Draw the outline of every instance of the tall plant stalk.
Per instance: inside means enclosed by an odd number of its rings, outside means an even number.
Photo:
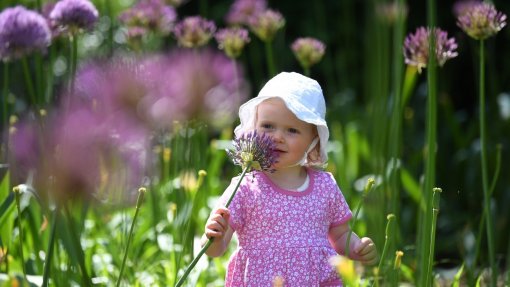
[[[390,213],[387,217],[387,222],[385,234],[385,241],[383,249],[381,255],[379,263],[377,268],[378,272],[378,276],[374,279],[372,286],[379,286],[379,274],[384,274],[384,272],[382,272],[386,258],[387,251],[390,244],[390,236],[392,228],[391,229],[392,224],[391,224],[395,219],[395,215]]]
[[[435,249],[435,241],[436,233],[437,219],[439,211],[440,194],[442,190],[439,188],[434,188],[433,191],[433,206],[432,208],[433,214],[430,233],[430,243],[429,256],[429,260],[427,268],[427,273],[425,274],[431,274],[432,272],[432,268]],[[431,286],[430,284],[431,276],[426,276],[426,285],[424,286]]]
[[[355,212],[352,223],[351,222],[350,228],[346,242],[345,251],[344,253],[348,258],[350,250],[350,240],[352,236],[353,230],[357,221],[358,216],[361,208],[364,202],[365,198],[372,188],[375,182],[374,178],[369,178],[365,186],[365,187],[362,198],[358,204],[358,205]]]
[[[490,208],[491,197],[489,187],[487,165],[487,150],[486,145],[485,98],[485,57],[484,40],[479,40],[480,48],[480,58],[479,67],[480,71],[479,78],[479,90],[480,134],[482,179],[484,198],[484,211],[486,215],[486,224],[489,258],[491,269],[491,286],[495,287],[497,283],[497,269],[495,260],[494,233],[492,215]]]
[[[203,246],[199,252],[194,258],[190,264],[186,269],[184,273],[178,281],[175,286],[176,287],[182,286],[182,285],[185,281],[199,260],[208,249],[213,242],[213,238],[209,238],[205,245]],[[247,172],[251,169],[252,163],[253,162],[248,162],[246,166],[244,167],[242,172],[233,192],[227,201],[225,205],[226,208],[228,208],[236,193],[239,187],[242,180]]]
[[[23,57],[22,61],[21,59],[25,81],[29,97],[27,102],[31,102],[34,106],[36,103],[36,97],[33,84],[32,79],[30,75],[30,71],[28,63],[27,57]]]
[[[21,208],[20,204],[21,190],[19,186],[13,187],[13,191],[15,195],[16,205],[18,213],[18,218],[17,218],[19,234],[20,243],[19,244],[20,250],[19,248],[20,255],[23,274],[23,275],[26,279],[26,272],[24,256],[23,249],[23,231],[21,221]]]
[[[272,43],[272,41],[266,41],[264,42],[266,54],[266,58],[268,69],[269,77],[274,77],[272,76],[276,75],[276,69],[274,61]]]
[[[437,77],[436,72],[437,68],[436,53],[436,46],[435,23],[436,9],[435,0],[427,0],[427,11],[428,25],[430,30],[429,41],[429,45],[427,71],[427,86],[428,90],[427,107],[427,120],[426,149],[425,178],[423,189],[425,204],[425,213],[421,225],[421,229],[419,241],[421,243],[420,250],[420,263],[419,286],[427,286],[426,283],[431,275],[428,271],[428,266],[430,259],[430,229],[432,221],[432,189],[435,182],[436,147],[437,125]]]
[[[9,88],[8,90],[9,82],[9,66],[8,62],[4,62],[3,65],[3,77],[2,98],[2,125],[0,125],[0,130],[3,125],[8,126],[8,118],[9,120],[8,111],[8,98]]]
[[[58,223],[58,218],[60,211],[58,207],[54,210],[51,226],[50,238],[49,240],[47,252],[45,256],[44,270],[43,273],[43,282],[41,286],[43,287],[47,287],[49,283],[49,279],[51,267],[51,263],[53,255],[54,248],[54,244],[56,237],[56,227]]]
[[[132,239],[134,228],[139,212],[141,205],[143,201],[146,190],[145,188],[140,188],[138,191],[138,196],[136,204],[135,213],[130,229],[128,239],[126,246],[120,271],[118,279],[116,285],[117,287],[121,285],[120,284],[125,266],[126,260],[127,260],[127,256]]]

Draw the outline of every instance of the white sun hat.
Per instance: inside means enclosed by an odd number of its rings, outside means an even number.
[[[295,72],[282,72],[268,81],[260,91],[258,95],[240,106],[239,111],[240,124],[235,128],[234,133],[238,137],[245,133],[255,129],[256,107],[263,101],[267,99],[277,97],[282,99],[289,110],[294,113],[297,118],[305,122],[313,124],[317,127],[318,134],[320,142],[320,164],[325,165],[328,158],[326,147],[328,142],[329,132],[325,119],[326,107],[324,98],[321,87],[317,81]]]

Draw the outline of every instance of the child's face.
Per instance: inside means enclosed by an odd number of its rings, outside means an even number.
[[[277,150],[279,153],[278,162],[274,166],[276,169],[293,166],[301,160],[308,149],[313,140],[317,134],[315,126],[299,119],[287,108],[283,100],[276,98],[270,98],[260,103],[257,108],[257,113],[255,125],[257,132],[265,133],[273,138],[276,144]]]

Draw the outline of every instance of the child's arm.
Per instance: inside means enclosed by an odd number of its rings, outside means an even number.
[[[231,239],[233,234],[233,230],[229,226],[229,221],[230,213],[228,209],[222,207],[214,210],[207,221],[205,227],[205,233],[202,237],[201,241],[201,245],[204,246],[209,238],[215,238],[205,253],[209,256],[213,257],[217,257],[223,255],[226,250]]]
[[[374,265],[377,261],[377,251],[376,247],[374,243],[371,238],[366,237],[360,238],[353,232],[351,236],[349,247],[349,253],[348,257],[354,260],[357,260],[367,265]],[[345,223],[340,225],[332,227],[329,231],[329,240],[334,249],[340,254],[344,255],[345,251],[345,248],[350,229],[348,223]]]

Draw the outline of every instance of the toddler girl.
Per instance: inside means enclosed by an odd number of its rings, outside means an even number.
[[[206,254],[213,257],[220,256],[225,252],[234,232],[238,235],[239,245],[229,262],[225,286],[271,286],[276,278],[283,279],[285,286],[299,287],[326,286],[343,286],[334,269],[329,263],[329,258],[339,253],[343,254],[349,231],[348,223],[352,214],[332,174],[318,169],[326,164],[327,158],[326,146],[328,141],[329,133],[325,118],[325,102],[320,85],[314,80],[299,74],[283,72],[268,81],[257,96],[241,106],[239,112],[240,124],[235,130],[236,137],[253,130],[272,136],[279,155],[274,166],[275,172],[255,171],[244,177],[229,208],[219,207],[213,210],[206,224],[203,245],[209,237],[214,239]],[[374,264],[377,257],[376,247],[369,237],[360,238],[352,232],[348,257],[366,264]],[[225,204],[240,178],[235,177],[220,199],[220,204]]]

